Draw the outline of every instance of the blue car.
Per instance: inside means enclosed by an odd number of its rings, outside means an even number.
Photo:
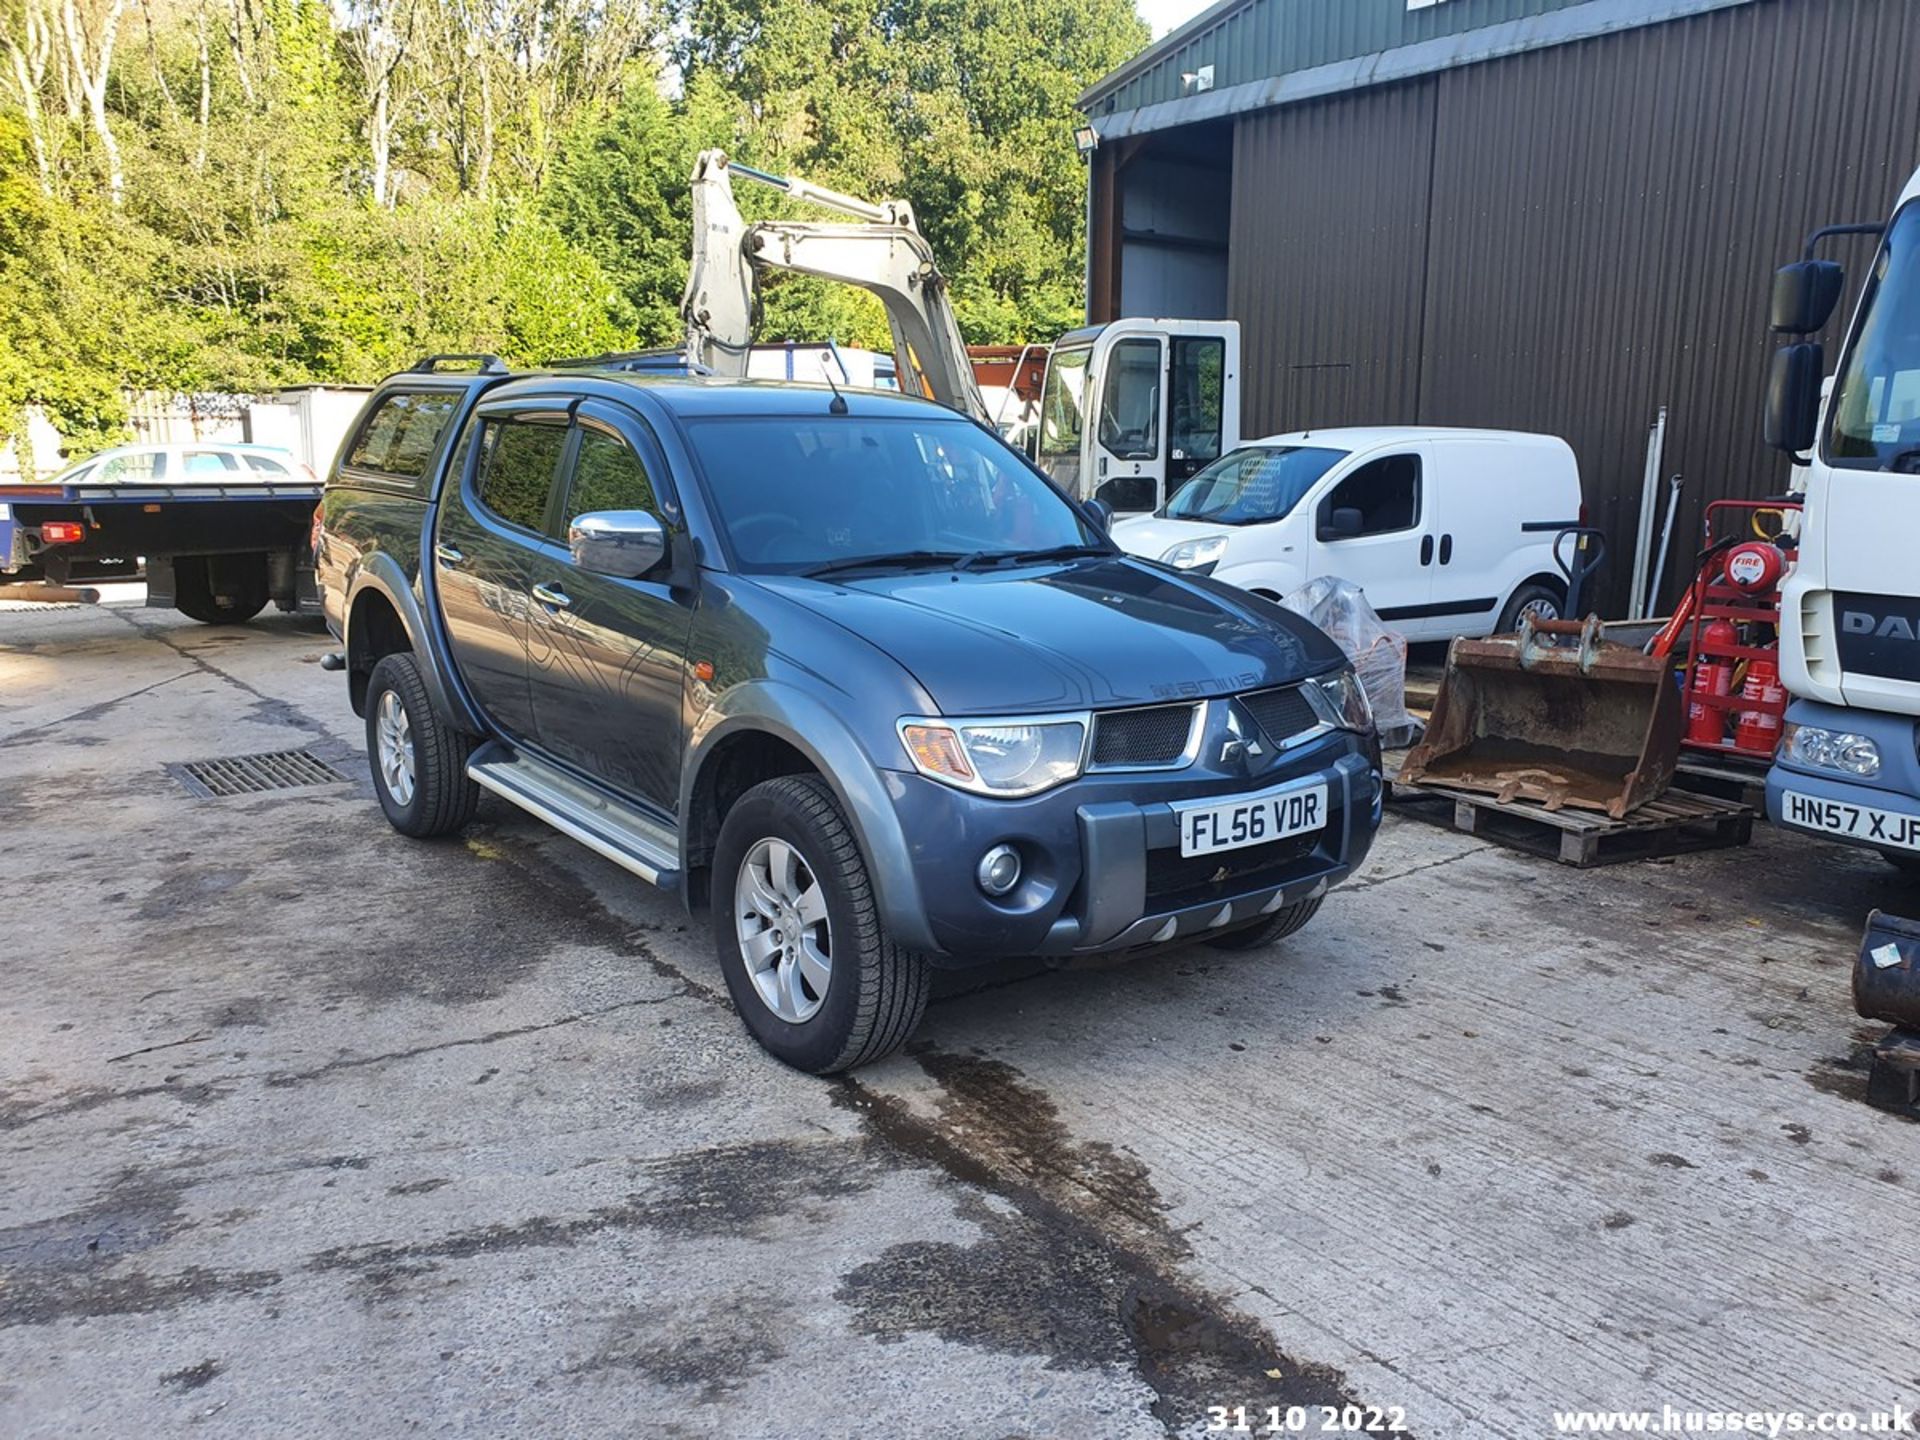
[[[1121,554],[1106,536],[1104,511],[1075,504],[986,428],[929,402],[867,391],[579,369],[516,376],[493,364],[456,371],[429,361],[376,390],[325,489],[316,562],[350,702],[365,720],[375,793],[394,827],[416,837],[457,831],[489,790],[711,916],[718,960],[747,1030],[776,1057],[811,1073],[841,1072],[891,1052],[919,1023],[933,972],[1019,955],[1058,958],[1195,942],[1251,950],[1296,931],[1365,856],[1382,816],[1378,746],[1365,696],[1337,645],[1301,618],[1238,589]]]

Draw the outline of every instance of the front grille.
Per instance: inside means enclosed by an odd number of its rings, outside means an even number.
[[[1126,768],[1171,765],[1184,755],[1192,727],[1195,708],[1194,704],[1176,704],[1096,714],[1092,759],[1093,768]]]
[[[1318,717],[1298,686],[1289,686],[1243,695],[1238,699],[1271,742],[1278,746],[1319,723]]]
[[[1146,894],[1149,911],[1171,910],[1234,897],[1288,880],[1287,871],[1312,852],[1320,835],[1315,832],[1236,850],[1184,858],[1176,848],[1149,851],[1147,859]]]

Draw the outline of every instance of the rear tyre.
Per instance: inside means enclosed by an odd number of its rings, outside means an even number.
[[[1307,924],[1321,908],[1324,898],[1312,898],[1281,909],[1262,922],[1244,929],[1205,939],[1205,943],[1214,948],[1229,951],[1248,951],[1264,947],[1296,932]]]
[[[1501,615],[1495,634],[1508,634],[1518,629],[1522,616],[1530,613],[1535,620],[1558,620],[1564,618],[1565,599],[1562,593],[1553,587],[1539,583],[1529,583],[1521,586],[1508,601]]]
[[[266,558],[258,555],[177,558],[174,563],[175,607],[188,617],[207,624],[239,624],[250,620],[264,608],[269,598]]]
[[[365,703],[368,754],[375,794],[393,828],[417,839],[453,834],[470,821],[478,804],[479,788],[466,774],[466,763],[477,741],[443,722],[434,711],[418,663],[411,654],[397,653],[381,658],[370,676]]]
[[[839,1073],[876,1061],[900,1047],[918,1025],[930,994],[930,973],[924,957],[893,942],[884,930],[864,859],[829,787],[816,776],[788,776],[765,781],[746,792],[725,815],[716,846],[712,874],[712,920],[719,963],[742,1022],[768,1052],[792,1067],[818,1076]]]

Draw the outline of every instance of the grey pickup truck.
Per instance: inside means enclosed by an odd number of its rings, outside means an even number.
[[[1080,508],[982,426],[928,402],[875,392],[598,371],[511,373],[490,359],[458,371],[430,360],[376,390],[325,487],[316,557],[327,620],[344,647],[328,658],[365,721],[375,790],[390,823],[412,837],[456,832],[489,790],[710,916],[719,963],[744,1024],[781,1061],[823,1075],[871,1062],[901,1045],[922,1018],[933,970],[1017,955],[1060,958],[1194,942],[1250,950],[1297,930],[1368,851],[1382,814],[1380,756],[1365,696],[1337,646],[1304,620],[1242,591],[1118,553],[1099,507]]]

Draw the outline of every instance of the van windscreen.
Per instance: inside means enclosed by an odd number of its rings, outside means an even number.
[[[1197,473],[1167,503],[1162,513],[1165,518],[1233,525],[1247,525],[1280,519],[1289,514],[1320,478],[1349,452],[1319,446],[1242,446]]]

